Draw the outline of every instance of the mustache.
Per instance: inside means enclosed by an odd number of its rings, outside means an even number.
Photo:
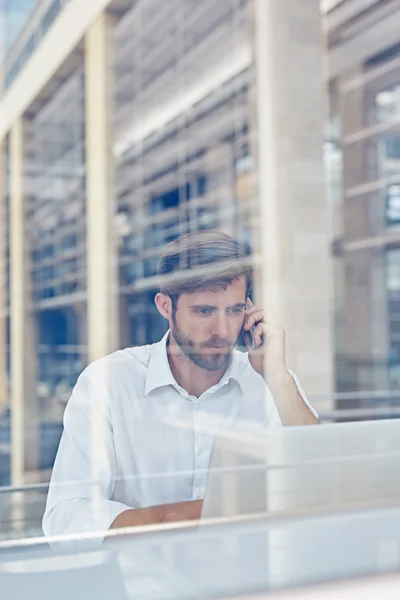
[[[221,339],[219,338],[213,338],[207,342],[201,345],[206,348],[210,347],[225,348],[230,348],[232,347],[232,343],[230,341]]]

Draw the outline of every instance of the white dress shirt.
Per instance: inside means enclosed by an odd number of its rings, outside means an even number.
[[[64,429],[53,470],[43,523],[43,530],[47,537],[68,534],[97,533],[101,541],[118,515],[129,509],[203,498],[214,433],[238,422],[264,423],[268,428],[282,427],[275,404],[263,378],[254,371],[249,362],[248,355],[235,350],[231,364],[219,383],[206,391],[198,398],[191,396],[176,383],[169,365],[166,346],[168,333],[159,343],[118,351],[91,364],[80,376],[67,406],[64,417]],[[304,394],[295,378],[300,393],[307,404]]]

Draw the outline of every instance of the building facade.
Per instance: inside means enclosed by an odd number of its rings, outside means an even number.
[[[278,3],[262,0],[110,0],[42,0],[30,14],[3,61],[3,92],[0,101],[0,137],[2,141],[2,225],[4,232],[0,358],[5,376],[1,402],[11,415],[11,481],[16,484],[48,476],[37,472],[52,465],[52,439],[58,440],[64,407],[77,377],[88,363],[120,347],[156,342],[167,328],[154,306],[156,264],[165,244],[186,232],[222,229],[246,245],[256,265],[255,298],[277,308],[291,334],[287,345],[291,365],[298,373],[318,409],[329,413],[332,400],[330,240],[324,196],[322,151],[324,111],[321,26],[318,0],[303,8],[289,0]],[[293,112],[292,97],[299,99]],[[299,25],[308,35],[299,35]]]
[[[337,388],[339,393],[338,408],[346,409],[348,416],[394,416],[398,414],[400,374],[400,231],[399,227],[400,185],[400,37],[397,25],[400,18],[400,6],[398,2],[344,0],[336,3],[327,14],[325,20],[329,50],[329,79],[331,98],[330,156],[340,164],[341,193],[333,192],[336,280],[336,306],[337,328],[336,360]]]

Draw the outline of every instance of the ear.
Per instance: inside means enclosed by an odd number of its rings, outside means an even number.
[[[169,321],[172,319],[172,302],[171,298],[167,295],[160,292],[155,295],[155,303],[157,308],[161,315]]]

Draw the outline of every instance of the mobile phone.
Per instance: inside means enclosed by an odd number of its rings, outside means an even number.
[[[252,331],[247,330],[243,330],[243,336],[248,344],[251,345],[252,349],[255,350],[256,348],[254,342],[253,332],[255,328],[255,326],[253,326],[251,330]]]
[[[252,348],[254,350],[261,347],[261,346],[256,347],[254,342],[254,338],[253,333],[256,328],[257,324],[254,324],[250,331],[248,330],[244,330],[243,328],[243,336],[245,340]],[[250,308],[247,305],[246,303],[246,308]]]

